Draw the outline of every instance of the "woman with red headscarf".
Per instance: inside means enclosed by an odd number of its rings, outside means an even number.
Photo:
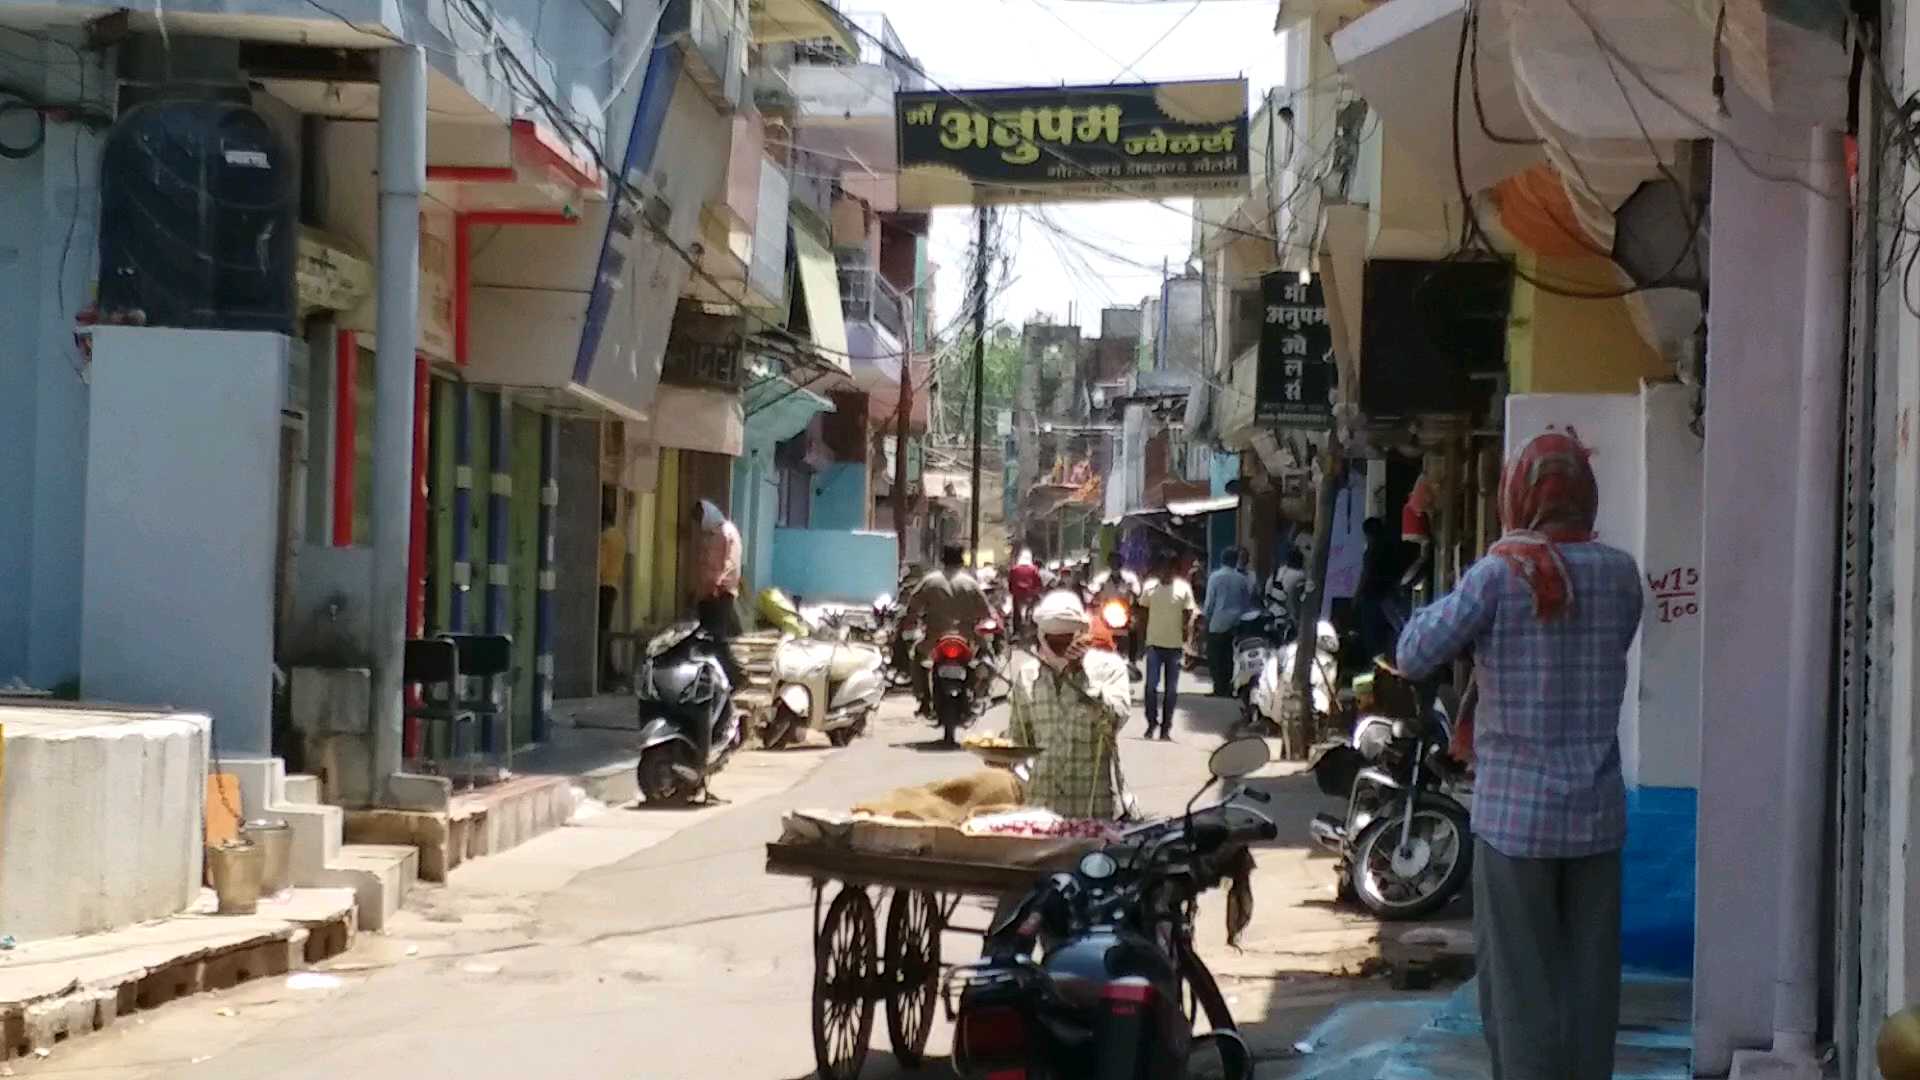
[[[1595,539],[1599,495],[1586,448],[1571,434],[1552,432],[1533,439],[1506,465],[1498,495],[1504,536],[1461,577],[1455,591],[1414,615],[1399,639],[1396,663],[1410,677],[1421,678],[1471,650],[1479,694],[1471,746],[1476,763],[1474,902],[1480,1001],[1495,1077],[1509,1080],[1601,1080],[1612,1076],[1620,977],[1620,850],[1625,840],[1625,796],[1617,732],[1627,681],[1627,653],[1637,631],[1643,602],[1640,572],[1630,555]]]

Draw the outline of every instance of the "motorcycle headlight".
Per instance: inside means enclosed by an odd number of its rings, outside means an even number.
[[[1385,751],[1393,738],[1392,723],[1382,718],[1372,717],[1363,719],[1356,729],[1353,738],[1353,745],[1363,758],[1369,761],[1377,760]]]

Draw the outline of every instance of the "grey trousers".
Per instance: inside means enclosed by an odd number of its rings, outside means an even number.
[[[1492,1080],[1607,1080],[1612,1076],[1620,990],[1621,861],[1618,852],[1573,859],[1512,859],[1477,839],[1473,877],[1477,977],[1484,1032],[1492,1056]]]

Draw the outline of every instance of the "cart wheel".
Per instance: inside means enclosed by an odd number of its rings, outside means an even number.
[[[921,1063],[934,1016],[940,968],[942,915],[935,895],[925,892],[896,890],[890,903],[885,946],[887,988],[886,1017],[891,1043],[897,1059],[907,1068],[915,1068]]]
[[[852,1080],[859,1075],[867,1055],[874,1017],[874,990],[878,965],[877,929],[874,909],[863,888],[843,886],[829,907],[815,942],[812,1024],[815,1054],[821,1080]]]

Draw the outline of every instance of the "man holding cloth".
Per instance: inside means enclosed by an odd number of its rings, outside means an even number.
[[[1627,653],[1638,628],[1643,603],[1640,571],[1629,554],[1593,540],[1599,494],[1586,449],[1569,434],[1549,433],[1533,439],[1506,467],[1498,493],[1504,536],[1463,575],[1453,593],[1414,615],[1398,640],[1398,666],[1417,680],[1471,649],[1479,697],[1471,748],[1476,762],[1474,906],[1481,1009],[1496,1080],[1603,1080],[1612,1077],[1620,988],[1621,850],[1625,837],[1625,798],[1617,731],[1627,679]]]
[[[1009,698],[1011,716],[1007,735],[1017,744],[1040,747],[1044,752],[1034,759],[1026,789],[1026,802],[1072,818],[1114,818],[1124,809],[1124,788],[1119,765],[1116,735],[1130,711],[1131,689],[1125,662],[1111,651],[1089,649],[1090,618],[1076,595],[1064,590],[1045,595],[1031,613],[1037,630],[1037,657],[1027,657],[1014,669]]]

